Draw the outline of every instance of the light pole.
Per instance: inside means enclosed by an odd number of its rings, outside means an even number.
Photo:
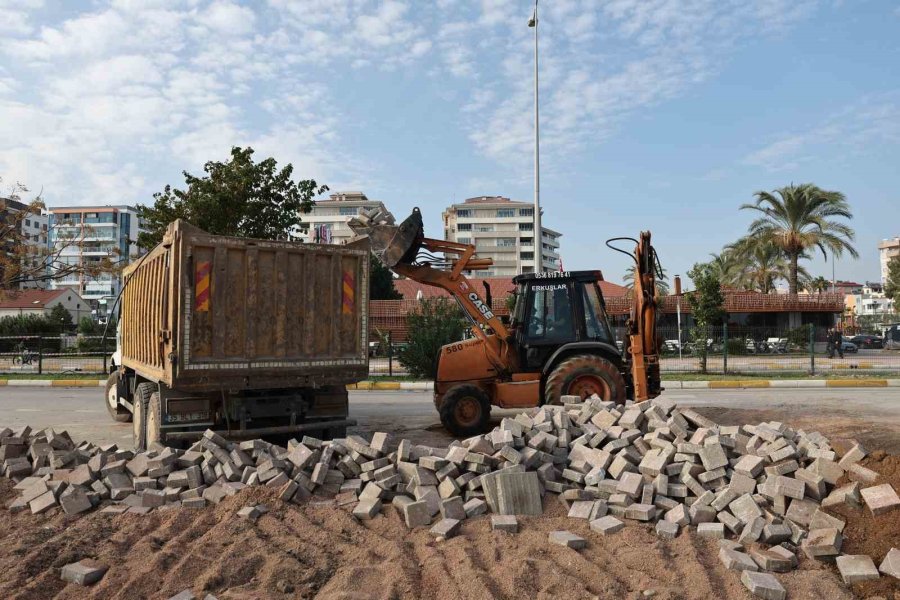
[[[540,198],[539,157],[539,117],[538,40],[538,0],[535,0],[533,17],[528,21],[528,26],[534,29],[534,159],[534,235],[536,250],[536,264],[535,273],[543,272],[542,232],[541,223]]]

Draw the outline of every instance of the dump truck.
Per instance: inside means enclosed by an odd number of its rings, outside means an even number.
[[[619,403],[650,400],[660,394],[659,342],[656,332],[656,279],[662,272],[649,232],[642,232],[639,238],[612,238],[606,245],[629,256],[635,262],[635,278],[631,295],[632,305],[621,350],[612,332],[599,282],[603,280],[601,270],[520,274],[513,279],[516,302],[508,322],[493,312],[490,287],[485,283],[484,295],[465,274],[491,267],[492,259],[478,257],[474,245],[426,238],[421,215],[418,207],[400,225],[380,221],[378,214],[363,214],[348,223],[359,237],[369,240],[374,253],[384,265],[404,277],[443,289],[455,299],[472,324],[473,338],[444,345],[439,354],[433,399],[443,425],[453,434],[465,438],[488,430],[491,407],[522,408],[561,403],[564,396],[594,397]],[[634,252],[624,251],[611,243],[625,241],[635,242]]]
[[[309,432],[325,437],[341,437],[349,425],[347,385],[368,377],[367,327],[369,250],[367,244],[323,245],[211,235],[179,219],[169,226],[161,243],[124,270],[118,314],[117,347],[106,388],[106,407],[114,420],[133,423],[135,447],[140,450],[155,442],[170,445],[196,440],[208,429],[233,439],[291,435]]]

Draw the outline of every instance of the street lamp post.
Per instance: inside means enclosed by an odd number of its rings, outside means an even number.
[[[534,236],[536,251],[535,259],[536,263],[535,273],[543,272],[542,232],[541,223],[540,198],[539,155],[539,106],[538,51],[538,0],[535,0],[533,17],[528,21],[528,26],[534,29]]]

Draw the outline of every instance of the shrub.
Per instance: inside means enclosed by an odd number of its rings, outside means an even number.
[[[438,298],[422,301],[418,311],[407,315],[408,335],[408,343],[399,353],[399,361],[414,378],[435,379],[438,358],[442,346],[463,339],[464,333],[468,328],[468,323],[457,305],[445,299]]]

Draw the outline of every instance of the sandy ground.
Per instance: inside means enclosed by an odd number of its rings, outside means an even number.
[[[200,597],[209,592],[222,599],[289,598],[571,598],[638,599],[651,590],[654,598],[678,600],[703,599],[750,599],[737,574],[724,569],[717,557],[717,545],[685,530],[673,541],[658,540],[650,527],[633,523],[609,538],[590,531],[587,522],[565,518],[565,511],[554,495],[545,496],[545,516],[520,519],[520,534],[492,533],[488,516],[465,521],[459,536],[437,543],[424,528],[409,532],[390,505],[375,520],[361,523],[326,500],[299,506],[277,502],[269,489],[246,490],[216,507],[199,510],[179,509],[142,516],[89,514],[69,517],[55,509],[46,515],[15,514],[0,509],[0,598],[30,599],[59,598],[167,598],[189,587]],[[860,395],[852,403],[844,396],[814,398],[732,394],[728,402],[710,394],[678,399],[724,424],[777,420],[835,437],[856,437],[871,449],[884,448],[893,453],[876,452],[864,462],[900,490],[900,419],[895,417],[899,396]],[[389,430],[422,443],[445,444],[448,438],[425,407],[428,396],[408,394],[397,397],[368,395],[354,400],[354,409],[370,415],[359,431]],[[900,581],[886,578],[850,589],[842,583],[834,566],[802,558],[797,572],[777,575],[792,599],[878,598],[900,600]],[[870,554],[878,564],[890,547],[900,547],[900,512],[874,519],[864,510],[842,509],[838,514],[847,520],[844,552]],[[59,567],[84,558],[96,558],[112,566],[105,578],[91,589],[64,584],[59,578]],[[590,545],[580,553],[547,543],[548,532],[562,528],[587,537]],[[239,507],[266,501],[273,510],[253,525],[234,516]],[[13,495],[9,481],[0,480],[0,500],[4,505]]]

